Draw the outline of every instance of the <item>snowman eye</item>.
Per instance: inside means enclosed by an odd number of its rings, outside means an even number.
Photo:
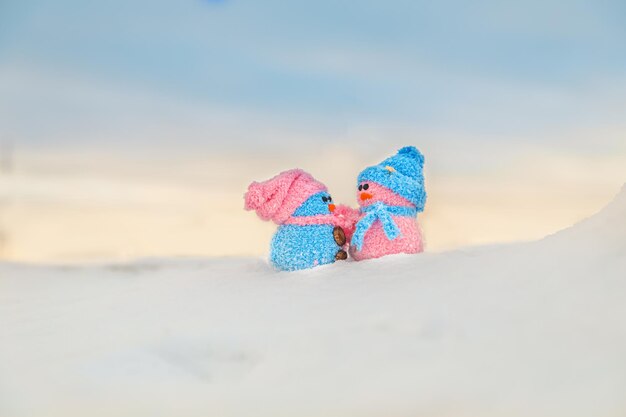
[[[362,191],[363,187],[363,185],[359,185],[358,188],[359,191]]]
[[[367,183],[363,185],[363,190],[367,190],[369,187],[369,183],[368,185]]]
[[[332,197],[329,195],[327,199],[328,202],[332,202]]]
[[[329,201],[329,198],[328,198],[324,196],[323,195],[322,200],[325,204],[327,201]]]

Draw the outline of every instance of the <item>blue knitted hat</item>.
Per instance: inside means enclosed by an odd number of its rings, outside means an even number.
[[[413,203],[419,212],[423,211],[426,200],[426,196],[423,173],[424,157],[416,147],[408,146],[400,149],[396,155],[388,158],[379,164],[367,168],[360,173],[357,180],[357,184],[366,181],[371,181],[379,184],[389,189]]]

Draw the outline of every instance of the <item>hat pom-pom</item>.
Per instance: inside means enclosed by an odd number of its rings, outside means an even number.
[[[412,146],[407,146],[402,148],[398,151],[398,155],[401,155],[409,157],[416,159],[419,165],[423,165],[424,161],[424,157],[423,155],[416,147]]]

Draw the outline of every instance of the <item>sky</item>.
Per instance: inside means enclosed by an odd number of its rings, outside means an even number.
[[[125,259],[147,256],[244,256],[265,254],[274,226],[243,210],[242,195],[250,181],[266,179],[283,170],[303,167],[330,188],[335,201],[356,206],[354,182],[359,171],[407,145],[416,145],[426,156],[427,208],[419,218],[427,237],[427,250],[442,251],[471,245],[538,239],[597,212],[610,201],[626,181],[626,4],[620,0],[524,0],[351,1],[137,0],[80,1],[76,0],[0,0],[0,259],[49,262]]]
[[[592,139],[595,151],[613,152],[623,147],[626,101],[626,3],[619,1],[537,0],[525,1],[326,1],[304,2],[262,1],[151,0],[89,2],[66,0],[0,1],[0,134],[26,146],[80,145],[90,147],[142,144],[241,147],[262,141],[272,148],[290,145],[296,140],[332,143],[341,138],[356,144],[371,137],[388,138],[400,129],[438,140],[455,139],[536,142],[572,146],[586,152]]]

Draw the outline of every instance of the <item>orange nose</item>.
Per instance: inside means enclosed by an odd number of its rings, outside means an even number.
[[[331,213],[334,212],[335,208],[336,208],[334,204],[329,204],[328,206],[329,210]]]
[[[371,199],[373,197],[372,194],[366,192],[362,192],[360,195],[360,199],[363,200]]]

